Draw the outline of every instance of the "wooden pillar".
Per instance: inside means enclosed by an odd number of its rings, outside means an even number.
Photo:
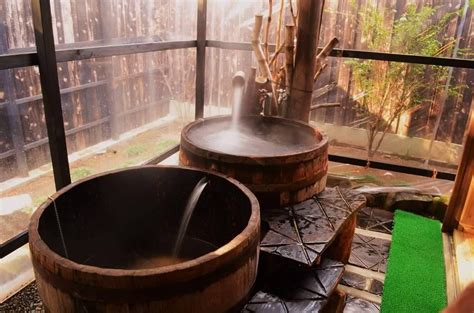
[[[474,217],[474,207],[466,205],[469,191],[474,173],[474,114],[471,113],[470,121],[468,125],[467,132],[462,158],[459,165],[453,190],[443,223],[443,232],[452,232],[458,225],[462,214],[468,218],[469,216]],[[474,218],[469,223],[473,222],[474,227]],[[468,222],[465,218],[464,223]]]
[[[39,67],[41,87],[42,91],[44,108],[51,158],[56,189],[59,189],[71,183],[69,168],[66,140],[62,110],[57,68],[56,55],[53,35],[51,11],[49,0],[31,0],[33,20]]]
[[[292,119],[300,120],[305,122],[309,122],[312,94],[314,79],[314,71],[318,45],[322,15],[324,6],[324,0],[300,0],[298,3],[298,19],[297,42],[294,71],[290,93],[290,105],[288,109],[288,117]]]
[[[198,3],[197,28],[197,36],[196,59],[196,71],[195,94],[195,119],[202,118],[204,115],[204,106],[205,84],[205,70],[206,48],[206,31],[207,9],[207,0],[199,0]]]
[[[460,224],[463,230],[472,234],[474,234],[474,176],[472,176],[471,179],[470,183],[468,187],[468,191],[466,199],[461,216],[460,220]],[[470,158],[474,158],[474,154],[473,156]]]
[[[24,145],[25,145],[19,109],[16,101],[13,70],[8,69],[1,71],[1,75],[3,76],[6,105],[10,134],[14,146],[15,154],[15,159],[17,166],[17,174],[21,176],[28,176],[28,168],[26,154],[24,150]],[[8,44],[5,26],[0,23],[0,54],[8,53]]]

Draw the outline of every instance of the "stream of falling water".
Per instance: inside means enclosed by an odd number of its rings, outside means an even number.
[[[241,106],[243,94],[243,87],[241,86],[234,86],[233,89],[233,96],[232,113],[232,117],[231,130],[236,131],[237,131],[241,113]]]
[[[183,242],[188,226],[190,220],[193,213],[195,207],[201,195],[205,188],[208,183],[208,179],[204,176],[196,185],[190,195],[187,202],[183,215],[177,237],[174,247],[173,252],[173,258],[178,258]]]

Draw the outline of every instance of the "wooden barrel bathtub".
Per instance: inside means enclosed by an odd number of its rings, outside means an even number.
[[[326,183],[328,164],[328,141],[327,136],[305,123],[277,117],[259,116],[242,116],[238,126],[238,131],[243,133],[236,136],[228,133],[232,133],[231,116],[222,116],[200,119],[189,124],[182,130],[179,160],[181,165],[190,166],[219,172],[236,179],[246,185],[259,199],[262,208],[291,204],[303,201],[324,190]]]
[[[258,201],[248,189],[238,182],[218,174],[193,169],[174,167],[147,166],[109,172],[91,177],[63,188],[39,207],[32,217],[29,227],[29,242],[38,290],[47,311],[52,312],[224,312],[237,309],[243,304],[256,278],[259,246],[260,218]],[[182,262],[168,265],[155,257],[167,254],[176,235],[187,199],[197,182],[206,175],[208,183],[200,197],[191,219],[182,250]]]

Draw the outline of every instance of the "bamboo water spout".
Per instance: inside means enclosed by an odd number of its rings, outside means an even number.
[[[263,24],[263,15],[256,14],[252,38],[252,47],[258,64],[259,72],[255,79],[255,83],[259,92],[258,97],[260,103],[267,103],[267,108],[263,113],[265,115],[275,115],[308,122],[311,110],[318,107],[311,106],[313,97],[313,89],[314,83],[321,73],[327,66],[326,60],[332,50],[338,43],[338,39],[333,37],[318,55],[318,45],[324,1],[302,0],[298,1],[298,14],[294,12],[292,3],[290,0],[290,11],[293,22],[285,25],[285,32],[284,41],[281,40],[281,30],[284,19],[283,9],[285,0],[280,0],[280,12],[276,27],[276,33],[275,52],[269,56],[268,47],[268,36],[271,25],[272,7],[273,0],[269,0],[269,10],[267,22],[265,26],[263,48],[259,39]],[[326,86],[315,91],[320,94],[332,90]],[[281,67],[279,56],[282,51],[285,55],[284,62]],[[271,104],[271,111],[267,109]]]
[[[232,129],[237,129],[240,117],[242,114],[242,102],[244,93],[245,83],[245,75],[242,71],[238,71],[234,76],[232,80],[233,95],[232,110]]]

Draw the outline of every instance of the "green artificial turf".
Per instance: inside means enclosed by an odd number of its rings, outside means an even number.
[[[446,305],[446,295],[445,272],[442,243],[441,224],[437,221],[406,212],[397,210],[395,214],[394,227],[385,282],[383,292],[381,313],[395,313],[412,312],[419,313],[428,312],[432,313],[441,311]]]

